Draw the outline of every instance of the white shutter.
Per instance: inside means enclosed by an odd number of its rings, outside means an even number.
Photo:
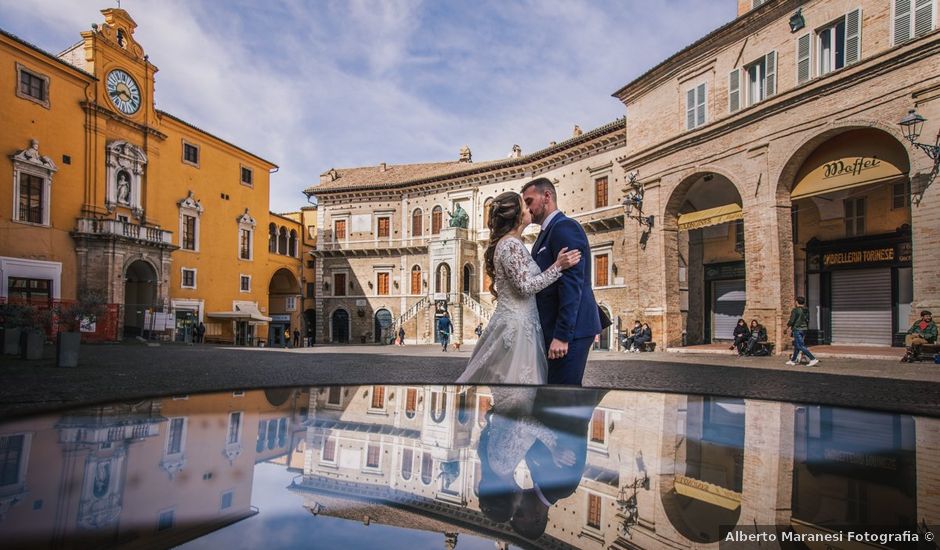
[[[704,82],[696,88],[697,95],[696,114],[696,126],[700,126],[705,123],[706,113],[706,86]]]
[[[776,51],[772,51],[765,56],[766,77],[765,82],[765,99],[774,96],[776,92]]]
[[[801,84],[808,81],[811,77],[811,34],[807,33],[797,39],[797,83]]]
[[[845,19],[845,65],[849,65],[857,62],[861,56],[861,8],[848,12]]]
[[[914,11],[914,29],[913,36],[918,37],[923,36],[931,31],[933,26],[933,6],[934,0],[916,0]]]
[[[729,73],[729,111],[733,113],[740,109],[740,70],[735,69]]]
[[[911,39],[911,0],[895,0],[894,29],[894,44],[898,45]]]
[[[692,130],[695,126],[695,89],[693,88],[687,91],[686,112],[686,116],[687,130]]]

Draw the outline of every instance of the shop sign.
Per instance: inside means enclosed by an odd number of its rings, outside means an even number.
[[[745,262],[732,262],[730,263],[705,265],[705,280],[736,279],[743,279],[746,277]]]
[[[824,267],[879,263],[890,262],[894,262],[896,258],[895,247],[884,247],[874,249],[824,253],[822,256]]]
[[[288,314],[275,314],[270,316],[273,322],[289,322],[290,320],[290,315]]]
[[[861,172],[875,168],[881,165],[881,161],[874,157],[869,158],[863,157],[856,157],[852,163],[852,159],[843,159],[828,163],[824,167],[823,179],[827,179],[844,175],[859,176]]]

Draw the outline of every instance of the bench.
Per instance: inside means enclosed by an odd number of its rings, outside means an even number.
[[[774,350],[775,344],[772,342],[764,341],[760,341],[755,343],[754,347],[753,352],[748,355],[753,356],[771,356],[774,354]]]
[[[934,361],[935,354],[940,354],[940,343],[935,343],[933,344],[923,344],[919,346],[919,352],[915,354],[911,348],[909,347],[907,352],[902,359],[902,362]]]
[[[656,347],[656,342],[651,341],[645,342],[640,345],[639,352],[654,352]]]

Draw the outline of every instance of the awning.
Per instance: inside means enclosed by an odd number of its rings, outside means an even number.
[[[206,314],[209,317],[220,319],[227,319],[248,321],[271,322],[272,318],[263,315],[258,309],[257,305],[252,303],[243,303],[234,305],[233,311],[221,312],[210,312]]]
[[[740,508],[742,496],[741,493],[707,482],[678,474],[675,478],[675,489],[678,494],[703,502],[708,503],[729,510],[736,510]]]
[[[691,230],[738,220],[743,218],[743,213],[741,205],[735,204],[730,204],[721,206],[679,215],[678,220],[679,230]]]

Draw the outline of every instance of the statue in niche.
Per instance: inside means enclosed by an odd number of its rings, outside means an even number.
[[[447,211],[450,217],[449,226],[453,228],[468,228],[469,222],[469,214],[463,209],[459,203],[457,203],[453,212]]]
[[[116,190],[117,202],[121,204],[130,204],[130,177],[126,170],[120,170],[117,175],[117,181]]]
[[[93,494],[95,498],[102,498],[107,496],[110,485],[111,471],[111,465],[109,461],[102,461],[97,464],[95,470],[95,476],[93,484]]]

